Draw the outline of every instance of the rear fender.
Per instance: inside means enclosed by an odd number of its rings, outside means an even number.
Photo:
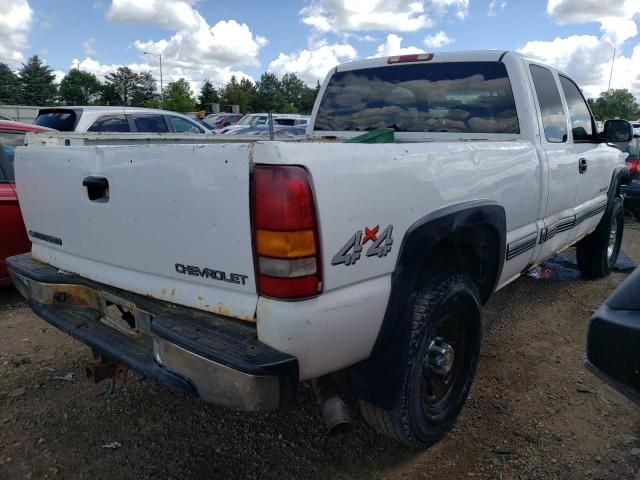
[[[506,221],[504,208],[491,201],[471,201],[447,207],[424,216],[410,227],[403,238],[397,262],[392,278],[392,288],[384,319],[370,358],[351,369],[352,385],[359,397],[381,408],[388,409],[392,408],[402,385],[402,372],[406,365],[409,341],[412,327],[412,317],[411,310],[415,280],[436,245],[454,233],[477,226],[487,226],[494,230],[500,240],[495,260],[487,274],[489,278],[478,288],[483,304],[495,289],[503,267],[506,247]]]

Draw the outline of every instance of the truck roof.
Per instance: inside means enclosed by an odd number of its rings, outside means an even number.
[[[423,54],[432,56],[429,62],[448,62],[489,61],[498,61],[506,55],[519,57],[540,62],[540,60],[527,56],[515,51],[495,50],[469,50],[467,51],[437,52],[432,53],[426,52]],[[344,63],[334,68],[336,72],[383,66],[389,65],[389,59],[395,58],[406,57],[402,55],[400,56],[388,56],[371,58]],[[398,62],[399,66],[405,62]]]

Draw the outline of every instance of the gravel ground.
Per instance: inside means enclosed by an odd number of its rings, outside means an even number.
[[[615,272],[608,278],[596,281],[521,278],[495,295],[486,307],[483,351],[472,392],[451,434],[426,452],[415,452],[373,433],[361,419],[355,399],[346,396],[355,420],[353,435],[340,441],[326,436],[311,389],[303,384],[296,406],[273,414],[236,413],[166,389],[131,374],[111,393],[104,384],[92,385],[82,379],[83,363],[91,359],[89,350],[34,316],[13,288],[0,288],[0,479],[59,478],[69,479],[312,478],[358,478],[601,479],[634,478],[640,467],[640,411],[635,406],[585,371],[582,363],[588,318],[596,308],[627,275]],[[627,228],[622,249],[640,263],[640,230]]]

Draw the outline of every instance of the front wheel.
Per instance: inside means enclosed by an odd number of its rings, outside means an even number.
[[[593,278],[601,278],[607,276],[617,261],[621,246],[624,228],[624,213],[623,200],[616,196],[610,209],[603,217],[596,230],[579,242],[576,251],[578,267],[585,276]]]
[[[393,408],[385,410],[361,400],[361,410],[368,423],[378,432],[415,448],[425,448],[437,441],[451,428],[467,397],[474,377],[479,355],[481,335],[481,313],[479,295],[473,282],[464,275],[453,273],[442,273],[426,279],[414,290],[412,316],[412,333],[408,348],[407,364],[403,372],[397,372],[404,377],[402,388]]]

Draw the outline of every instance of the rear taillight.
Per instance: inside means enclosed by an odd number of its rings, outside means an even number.
[[[321,292],[321,276],[318,227],[314,199],[309,176],[304,167],[294,166],[278,166],[258,165],[254,168],[253,179],[252,202],[254,245],[258,294],[283,299],[296,299],[314,296]]]
[[[640,159],[635,159],[637,160],[632,160],[627,162],[629,165],[629,173],[635,173],[639,171],[639,167]]]

